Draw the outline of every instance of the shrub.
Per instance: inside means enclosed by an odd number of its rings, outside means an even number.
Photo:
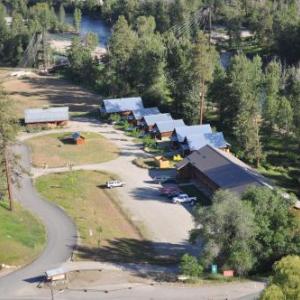
[[[121,116],[118,114],[112,114],[109,116],[109,120],[112,122],[114,122],[119,123],[121,119]]]
[[[156,148],[156,142],[155,140],[150,137],[152,136],[146,135],[143,139],[144,148],[145,147],[152,148]]]
[[[181,259],[180,265],[180,269],[182,274],[191,277],[200,277],[203,273],[203,268],[202,266],[195,257],[188,254],[184,254]]]

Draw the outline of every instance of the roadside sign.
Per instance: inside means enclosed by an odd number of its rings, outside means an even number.
[[[211,267],[211,273],[213,274],[217,274],[218,270],[218,268],[216,264],[212,264]]]
[[[223,275],[225,277],[233,277],[234,275],[234,270],[224,270]]]

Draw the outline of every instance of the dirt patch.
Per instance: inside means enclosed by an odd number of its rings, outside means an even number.
[[[33,108],[47,106],[69,106],[71,112],[85,112],[94,110],[98,108],[100,101],[100,96],[60,78],[53,76],[41,76],[38,75],[24,78],[6,77],[2,84],[4,89],[8,94],[12,100],[16,101],[16,112],[18,117],[22,118],[23,116],[24,109],[29,108]]]
[[[127,284],[134,283],[148,283],[152,282],[148,279],[143,278],[139,276],[134,276],[128,272],[114,271],[110,271],[104,270],[100,272],[98,271],[93,271],[73,272],[68,275],[69,283],[67,288],[86,288],[99,287],[102,285]]]

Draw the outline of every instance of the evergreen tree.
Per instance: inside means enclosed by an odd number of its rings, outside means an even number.
[[[65,12],[64,5],[65,4],[61,3],[59,9],[59,20],[61,24],[64,24],[65,22]]]
[[[291,104],[287,98],[286,97],[282,97],[278,105],[278,111],[276,117],[276,124],[278,125],[279,129],[283,131],[286,134],[290,133],[292,128],[293,122],[293,111],[291,105]]]
[[[80,9],[79,8],[75,8],[73,17],[74,19],[74,26],[76,31],[79,32],[80,30],[82,14]]]
[[[240,146],[240,155],[252,163],[259,165],[262,155],[260,139],[260,116],[261,110],[260,110],[262,95],[262,81],[263,77],[262,72],[262,66],[261,59],[257,56],[251,61],[247,59],[245,55],[239,55],[234,57],[231,69],[229,74],[230,88],[230,103],[235,106],[236,113],[233,132]]]
[[[192,61],[192,45],[190,41],[186,37],[176,38],[173,32],[169,32],[167,36],[165,35],[167,52],[166,56],[167,64],[166,69],[167,71],[168,83],[173,101],[170,104],[170,110],[176,117],[180,118],[184,118],[186,122],[193,123],[199,119],[198,111],[194,109],[194,98],[190,94],[193,87],[193,83],[191,71]],[[189,105],[188,101],[192,101],[193,104],[191,106],[195,112],[196,116],[192,112],[187,113],[183,107],[184,104],[187,108]],[[199,93],[197,96],[197,102],[199,99]],[[191,118],[191,113],[194,117]]]
[[[279,107],[279,103],[281,79],[281,65],[279,61],[273,60],[267,67],[265,73],[265,101],[263,107],[263,116],[264,120],[270,127],[274,127],[277,118],[277,114]]]
[[[108,79],[110,82],[110,94],[117,96],[122,96],[129,95],[131,91],[130,70],[130,59],[135,48],[137,43],[138,38],[135,32],[129,27],[128,23],[125,18],[126,17],[121,16],[116,23],[113,28],[113,32],[109,42],[108,48],[109,50],[108,56],[109,62],[107,68],[108,75]]]

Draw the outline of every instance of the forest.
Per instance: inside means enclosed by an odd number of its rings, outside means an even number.
[[[183,118],[187,124],[210,123],[216,130],[224,132],[234,154],[254,167],[262,174],[272,179],[279,188],[300,197],[300,6],[297,0],[177,0],[170,1],[154,0],[109,0],[63,1],[3,0],[0,6],[0,62],[2,66],[19,67],[32,36],[43,31],[78,33],[82,14],[105,21],[112,29],[106,52],[100,59],[93,56],[93,51],[98,43],[96,36],[90,33],[83,39],[76,33],[67,54],[69,65],[60,75],[98,93],[103,99],[129,96],[141,96],[146,106],[158,106],[162,112],[170,112],[174,118]],[[270,270],[274,262],[289,254],[299,254],[299,218],[290,208],[295,197],[290,197],[291,201],[283,201],[282,190],[250,189],[241,199],[224,191],[215,194],[212,205],[208,208],[200,208],[195,215],[196,224],[206,224],[191,234],[191,239],[200,235],[204,238],[203,254],[199,263],[207,269],[213,261],[223,266],[233,266],[240,275],[261,273]],[[286,283],[275,276],[263,299],[273,299],[273,289],[278,289]],[[275,265],[275,272],[284,266],[293,264],[294,257],[287,257]],[[4,151],[7,141],[12,138],[6,135],[6,127],[0,128],[0,140],[4,146],[0,153]],[[74,14],[74,27],[65,23],[65,13]],[[5,110],[9,102],[1,91],[5,104],[0,111],[3,121],[7,114]],[[228,54],[230,58],[227,64],[222,63],[223,54]],[[12,23],[7,25],[6,16],[12,16]],[[15,125],[17,121],[13,119],[5,122]],[[184,262],[191,266],[190,258],[186,257]],[[220,228],[217,234],[211,234],[214,228]]]

